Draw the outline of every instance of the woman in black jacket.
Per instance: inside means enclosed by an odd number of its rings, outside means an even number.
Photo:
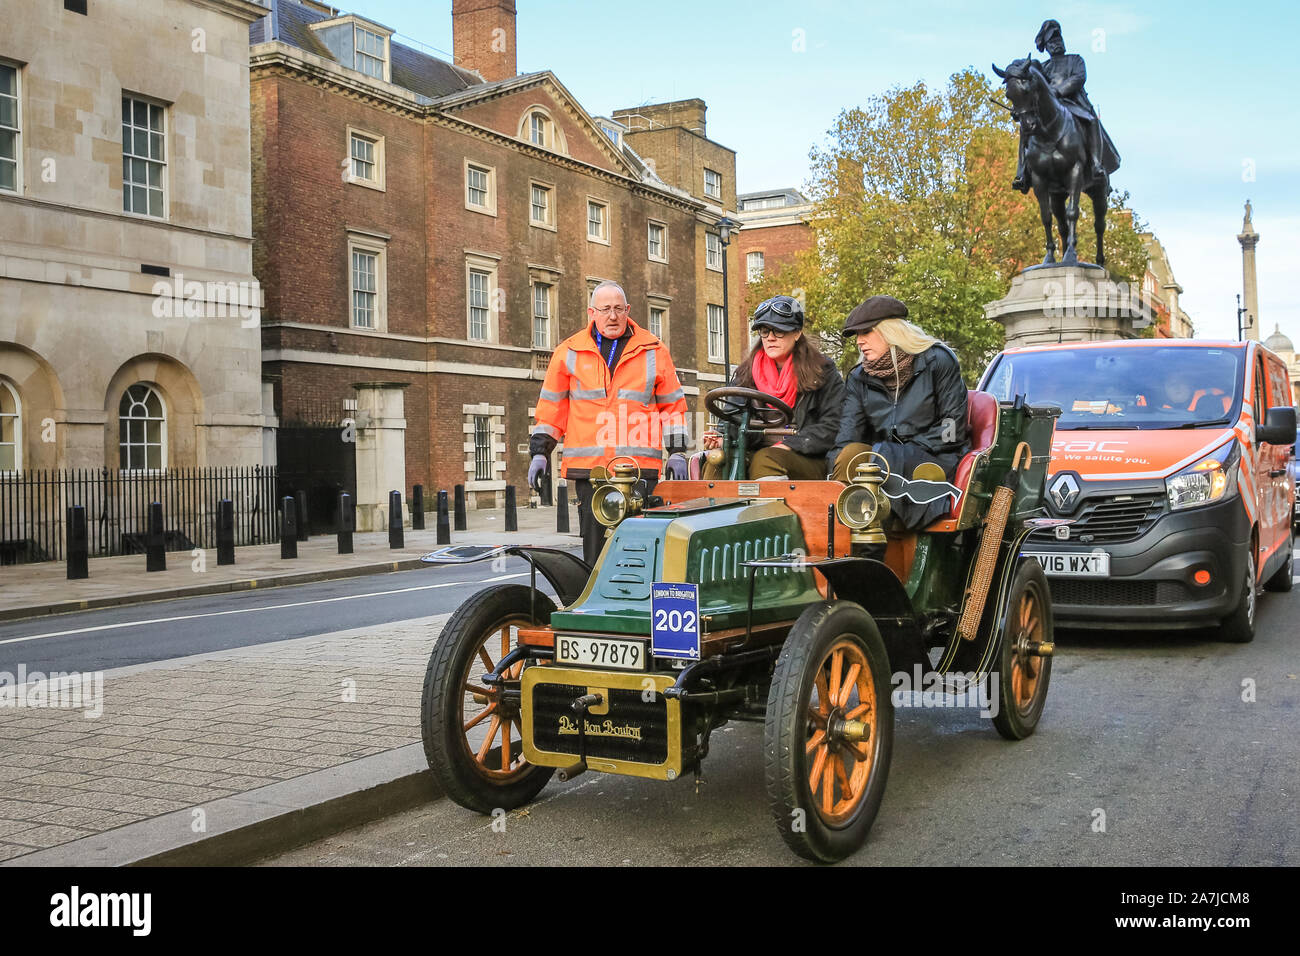
[[[906,320],[907,307],[894,297],[879,295],[869,298],[850,313],[843,334],[854,337],[863,359],[848,376],[846,401],[833,453],[833,478],[849,481],[848,467],[854,457],[866,449],[877,452],[887,460],[891,471],[906,479],[934,476],[916,475],[917,467],[928,462],[940,467],[948,481],[952,481],[960,459],[968,449],[967,412],[968,395],[956,357],[948,347]],[[907,530],[918,530],[948,512],[952,500],[946,497],[922,506],[904,498],[891,501],[892,511]]]
[[[794,436],[770,437],[766,446],[762,435],[750,435],[746,474],[751,479],[780,476],[805,480],[826,479],[826,455],[835,442],[844,403],[845,385],[833,362],[810,344],[803,334],[804,312],[798,301],[789,296],[777,296],[760,303],[751,319],[751,328],[759,339],[732,376],[731,385],[753,388],[781,399],[794,410],[793,420]],[[704,478],[714,481],[722,475],[722,465],[705,465]],[[705,448],[717,448],[721,437],[713,432],[701,436]]]

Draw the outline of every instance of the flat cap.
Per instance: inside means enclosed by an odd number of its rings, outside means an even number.
[[[907,318],[908,310],[905,304],[892,296],[884,295],[873,295],[852,310],[846,320],[842,335],[851,336],[868,332],[886,318]]]

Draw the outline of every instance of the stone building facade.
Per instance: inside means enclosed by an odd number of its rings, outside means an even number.
[[[457,60],[476,65],[476,73],[400,44],[389,27],[306,0],[272,0],[271,14],[253,26],[251,53],[255,266],[267,297],[262,325],[264,370],[283,424],[339,423],[355,415],[358,383],[387,383],[402,390],[406,488],[418,482],[431,490],[465,484],[471,506],[498,502],[508,482],[524,492],[533,407],[553,348],[585,323],[589,292],[600,280],[615,279],[626,289],[634,320],[667,340],[693,409],[708,366],[707,343],[698,333],[714,296],[701,231],[723,211],[655,173],[618,123],[592,118],[550,71],[515,75],[513,3],[455,0],[452,13]],[[706,160],[726,169],[734,196],[734,155],[718,147]]]
[[[263,459],[263,427],[256,283],[253,276],[247,32],[264,9],[243,0],[157,0],[149,5],[120,2],[78,4],[33,3],[11,12],[0,35],[0,441],[0,473],[49,468],[101,468],[157,472],[176,467],[259,464]]]

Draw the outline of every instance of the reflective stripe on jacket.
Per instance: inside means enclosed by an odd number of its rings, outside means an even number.
[[[630,456],[641,469],[660,470],[664,445],[685,448],[687,402],[667,347],[655,336],[628,319],[632,334],[612,373],[590,333],[590,323],[560,344],[552,355],[536,407],[533,433],[564,441],[561,474],[568,477],[571,470],[585,472],[598,465],[606,466],[617,456]]]

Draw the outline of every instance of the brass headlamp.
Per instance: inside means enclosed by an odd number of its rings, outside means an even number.
[[[590,477],[594,485],[591,503],[592,515],[596,521],[609,529],[613,529],[626,518],[634,516],[641,512],[644,502],[642,495],[636,486],[640,479],[640,470],[635,462],[619,464],[617,458],[611,464],[612,476],[599,466],[593,469]]]
[[[885,459],[877,453],[865,452],[850,461],[852,481],[838,496],[835,507],[838,520],[851,530],[850,539],[855,544],[881,545],[887,543],[883,526],[891,512],[890,501],[881,488],[888,474],[870,458]],[[867,458],[852,468],[853,464],[863,458]]]

